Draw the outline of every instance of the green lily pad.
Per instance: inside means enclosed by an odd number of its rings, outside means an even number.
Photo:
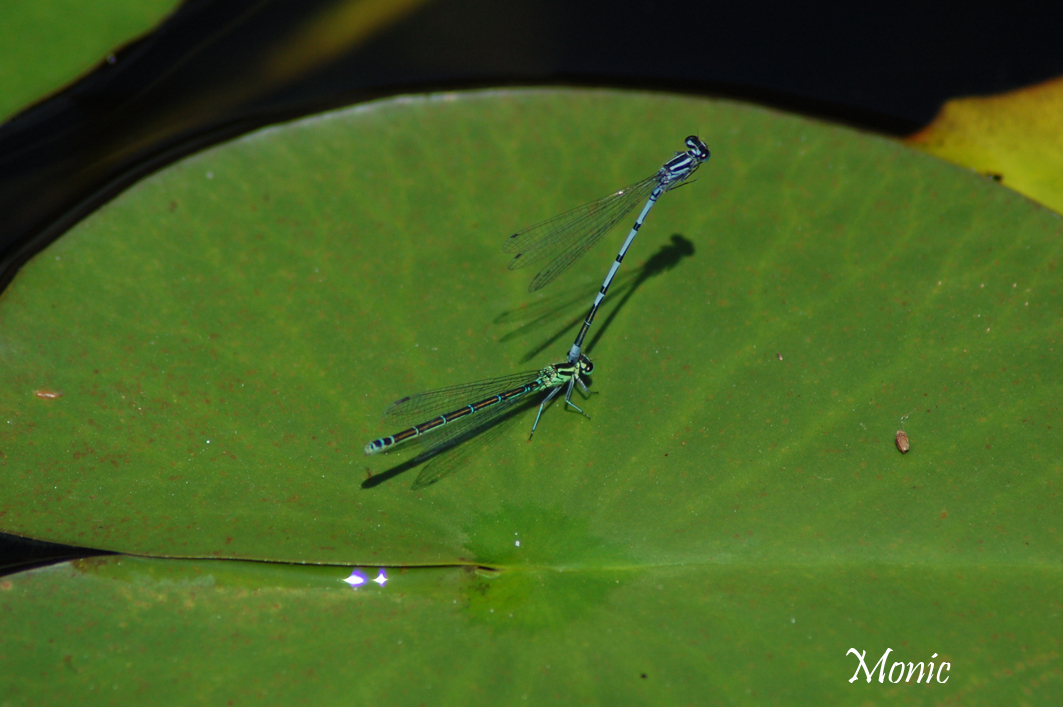
[[[14,703],[126,704],[148,698],[154,704],[269,702],[319,704],[329,701],[396,704],[545,703],[635,704],[942,704],[1052,704],[1059,687],[1059,625],[1041,611],[1058,602],[1058,569],[989,566],[969,569],[867,565],[706,563],[654,568],[594,569],[572,572],[548,568],[506,570],[496,575],[456,568],[421,568],[399,571],[361,570],[363,584],[353,589],[342,581],[350,572],[334,567],[293,567],[273,564],[113,557],[64,564],[0,580],[0,627],[4,632],[0,697]],[[887,656],[882,683],[875,667],[884,652]]]
[[[1045,656],[1058,655],[1061,496],[1058,349],[1063,306],[1054,277],[1063,252],[1061,217],[983,178],[883,139],[735,103],[618,92],[545,90],[489,92],[394,99],[272,128],[191,157],[137,185],[39,254],[0,298],[0,531],[141,555],[397,567],[466,566],[467,570],[407,570],[447,587],[389,617],[409,652],[400,664],[338,646],[340,658],[367,674],[367,693],[433,701],[396,666],[434,665],[449,700],[555,695],[609,702],[638,688],[674,701],[863,703],[895,698],[912,704],[1018,695],[1060,682]],[[415,490],[410,454],[364,457],[364,443],[387,433],[379,413],[400,396],[561,361],[623,235],[620,228],[548,290],[529,296],[530,271],[507,272],[500,245],[511,232],[652,174],[694,132],[714,151],[694,183],[665,195],[642,229],[589,337],[595,395],[579,403],[591,419],[552,406],[529,443],[533,405],[479,439],[439,483]],[[955,665],[948,687],[848,684],[857,665],[848,648],[920,662],[937,652]],[[54,580],[62,592],[86,593],[104,616],[123,614],[136,598],[56,571],[19,576],[10,587]],[[298,633],[269,660],[322,653],[317,642],[335,633]],[[335,621],[353,636],[374,630],[385,603]],[[471,625],[497,638],[479,645],[467,675],[493,674],[489,686],[454,670],[478,634]],[[152,564],[183,577],[229,572],[228,564]],[[1021,660],[1037,675],[989,686]],[[260,617],[249,589],[205,602],[238,602]],[[817,631],[787,634],[803,617],[787,607],[809,608]],[[248,579],[267,594],[289,579]],[[902,425],[912,444],[905,455],[894,444]],[[554,650],[564,673],[541,671]],[[522,619],[502,627],[494,613]]]
[[[544,512],[580,519],[587,534],[639,561],[669,563],[728,558],[919,562],[1046,561],[1057,559],[1061,537],[1042,522],[1061,506],[1047,491],[1059,482],[1060,436],[1052,431],[1060,389],[1052,349],[1063,307],[1052,282],[1061,253],[1060,218],[991,183],[921,156],[893,142],[730,103],[594,92],[543,91],[389,100],[260,132],[193,157],[141,183],[64,236],[24,269],[0,301],[4,493],[0,521],[5,532],[123,552],[324,562],[415,564],[497,561],[468,550],[485,532],[540,533]],[[500,343],[515,328],[492,324],[502,312],[552,294],[527,295],[528,272],[506,272],[499,246],[509,232],[654,172],[687,133],[700,131],[716,153],[691,184],[662,198],[628,257],[631,267],[663,250],[678,233],[695,251],[599,316],[590,421],[554,405],[529,444],[530,414],[437,485],[411,494],[412,472],[365,489],[362,481],[399,463],[395,457],[365,458],[363,444],[384,433],[379,412],[403,394],[533,367],[520,359],[584,311]],[[611,241],[584,258],[565,279],[593,291],[616,252]],[[913,452],[901,457],[892,442],[905,414]],[[563,359],[570,339],[565,335],[535,366]],[[481,520],[501,513],[512,519],[504,530]],[[540,560],[568,563],[561,548]]]
[[[173,0],[135,0],[102,0],[95,2],[65,1],[13,0],[4,5],[3,41],[0,45],[0,84],[5,88],[0,94],[0,119],[5,119],[14,112],[58,89],[93,67],[135,35],[145,32],[160,21],[174,6]]]

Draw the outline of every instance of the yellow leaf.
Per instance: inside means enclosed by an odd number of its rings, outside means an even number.
[[[1063,212],[1063,85],[1063,77],[1044,83],[995,96],[956,99],[947,102],[930,125],[906,139],[907,145],[980,172],[1000,181],[1005,185],[1057,211]]]

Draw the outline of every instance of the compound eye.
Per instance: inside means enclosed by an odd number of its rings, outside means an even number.
[[[686,144],[690,150],[695,151],[697,154],[699,159],[705,160],[709,158],[710,154],[706,144],[697,136],[689,136],[686,140]]]

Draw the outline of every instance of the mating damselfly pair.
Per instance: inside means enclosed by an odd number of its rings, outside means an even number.
[[[412,461],[431,459],[481,433],[517,404],[538,392],[550,391],[541,402],[531,431],[533,435],[546,405],[565,389],[565,403],[586,416],[570,399],[576,385],[586,395],[590,394],[582,377],[592,373],[593,365],[582,351],[584,339],[618,269],[648,214],[662,194],[684,183],[710,155],[707,145],[695,135],[686,138],[687,151],[678,152],[653,175],[609,195],[515,233],[505,242],[504,251],[515,254],[508,268],[515,269],[547,261],[547,265],[533,278],[528,290],[533,292],[550,283],[583,255],[636,206],[645,200],[645,204],[613,262],[564,362],[552,364],[538,370],[434,390],[400,399],[386,409],[384,421],[411,426],[392,435],[374,440],[365,446],[366,455],[375,454],[435,431],[433,444]],[[430,482],[439,479],[439,474],[429,474]]]

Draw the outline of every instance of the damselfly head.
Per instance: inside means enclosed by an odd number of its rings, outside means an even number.
[[[692,157],[696,157],[698,160],[703,161],[709,159],[710,155],[710,152],[706,144],[697,136],[692,135],[687,137],[685,142]]]
[[[588,374],[593,373],[594,365],[586,355],[580,354],[576,364],[581,374]]]

